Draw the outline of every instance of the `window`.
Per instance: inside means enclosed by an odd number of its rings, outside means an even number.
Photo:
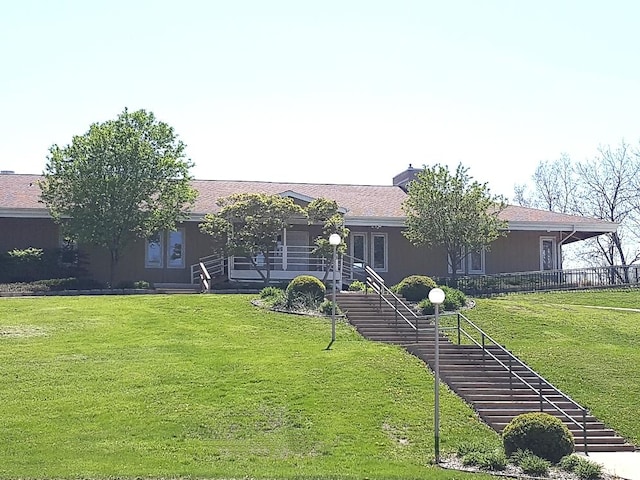
[[[459,252],[459,256],[456,268],[456,274],[463,274],[467,273],[471,274],[481,274],[485,272],[485,250],[483,249],[474,252],[470,252],[464,248],[461,248]],[[448,273],[452,274],[451,259],[449,256],[448,267]]]
[[[372,260],[371,263],[374,270],[379,271],[387,271],[387,234],[372,234],[372,245],[371,256]]]
[[[363,233],[353,233],[352,235],[351,254],[358,263],[361,263],[362,261],[366,262],[366,235]]]
[[[465,251],[464,247],[459,248],[458,256],[458,260],[456,263],[456,273],[465,273],[464,265],[465,255]],[[448,263],[447,261],[448,269],[448,273],[453,273],[452,266],[452,260],[450,256],[448,256]]]
[[[161,231],[146,239],[145,262],[145,268],[163,268],[163,246],[162,239],[163,235]]]
[[[167,236],[168,240],[167,245],[167,268],[185,268],[184,251],[184,229],[179,229],[175,231],[168,232]]]
[[[468,257],[468,272],[471,274],[477,274],[485,272],[485,250],[481,248],[481,250],[470,253]]]
[[[555,252],[556,248],[556,243],[555,238],[551,237],[541,237],[540,242],[540,264],[541,270],[552,270],[556,269],[556,256]]]

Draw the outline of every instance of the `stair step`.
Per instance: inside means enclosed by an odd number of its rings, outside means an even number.
[[[581,425],[583,411],[542,379],[542,385],[538,376],[529,367],[516,359],[509,360],[510,354],[498,345],[488,345],[483,349],[475,345],[458,345],[441,333],[438,338],[439,348],[439,370],[442,381],[447,383],[451,389],[472,405],[484,421],[499,433],[511,419],[520,413],[540,411],[540,399],[537,389],[541,386],[544,397],[543,410],[562,419],[575,436],[576,451],[585,451],[582,426],[576,425],[550,405],[549,400],[573,417]],[[338,303],[350,322],[365,338],[404,346],[407,351],[421,359],[433,369],[435,364],[435,329],[431,319],[423,317],[416,318],[407,312],[406,316],[413,324],[418,326],[418,332],[412,327],[374,294],[352,293],[340,293],[337,297]],[[587,450],[595,452],[618,451],[632,451],[636,448],[588,413],[586,417],[587,426]],[[533,390],[515,377],[509,378],[509,362],[512,371],[532,386]]]

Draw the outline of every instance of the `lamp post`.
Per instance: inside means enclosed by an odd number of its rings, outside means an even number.
[[[337,247],[341,242],[342,240],[339,234],[334,233],[329,236],[329,243],[333,246],[332,267],[333,271],[332,306],[332,331],[331,344],[335,341],[336,337],[336,321],[335,317],[336,309],[336,282],[337,260]]]
[[[434,288],[430,290],[428,297],[429,301],[435,306],[435,326],[434,330],[435,334],[435,377],[434,394],[435,398],[434,413],[434,436],[435,458],[436,463],[439,464],[440,459],[439,438],[439,385],[440,381],[439,376],[439,308],[445,299],[445,294],[443,290],[439,288]]]

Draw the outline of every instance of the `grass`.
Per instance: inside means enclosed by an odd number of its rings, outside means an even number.
[[[601,420],[636,445],[640,445],[640,424],[637,419],[640,408],[637,401],[640,397],[640,350],[637,345],[640,334],[640,313],[591,307],[640,308],[640,289],[614,291],[566,292],[510,295],[477,301],[476,308],[466,312],[469,318],[571,397],[588,408]]]
[[[396,347],[365,341],[347,324],[338,324],[337,341],[329,351],[325,349],[330,337],[330,323],[324,319],[265,312],[252,306],[247,295],[206,295],[170,296],[134,296],[13,298],[0,300],[0,406],[0,478],[329,478],[387,478],[486,479],[493,477],[445,471],[431,465],[433,458],[433,380],[419,360]],[[482,442],[499,445],[498,436],[476,421],[470,408],[444,388],[441,397],[441,450],[452,453],[460,442]]]

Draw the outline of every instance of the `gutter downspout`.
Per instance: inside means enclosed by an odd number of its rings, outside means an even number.
[[[572,232],[563,239],[560,240],[557,245],[557,253],[558,257],[560,260],[560,269],[562,269],[563,260],[562,251],[562,245],[576,233],[577,231],[575,224],[572,227]]]

